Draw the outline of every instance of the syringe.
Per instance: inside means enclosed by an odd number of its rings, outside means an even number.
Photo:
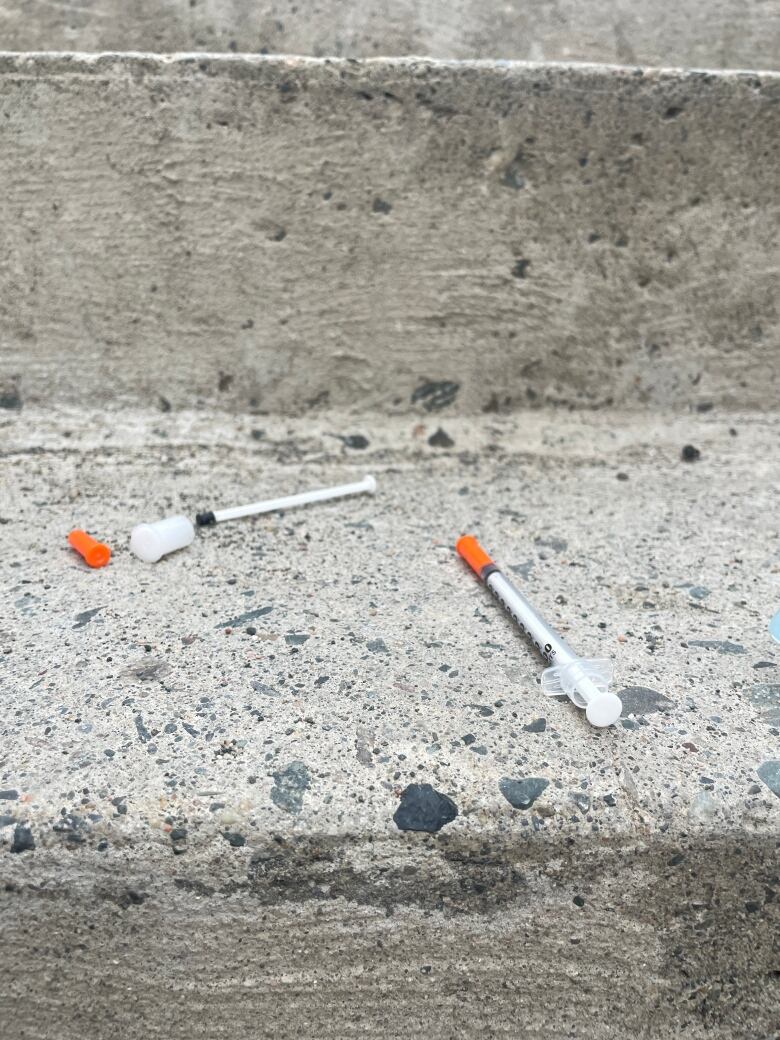
[[[587,719],[595,727],[606,727],[618,721],[622,711],[622,703],[616,695],[607,691],[612,678],[612,661],[604,659],[586,659],[578,657],[568,645],[547,623],[503,574],[479,543],[475,537],[468,535],[458,539],[456,550],[489,589],[550,664],[542,673],[541,684],[543,693],[549,696],[567,695],[575,705],[585,709]]]

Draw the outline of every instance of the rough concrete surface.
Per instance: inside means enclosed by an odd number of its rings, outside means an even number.
[[[4,707],[0,756],[1,1022],[18,1038],[379,1037],[775,1037],[780,984],[778,949],[780,773],[778,650],[765,629],[778,604],[777,418],[713,410],[694,416],[567,415],[546,411],[519,416],[386,418],[327,413],[300,421],[197,413],[112,413],[29,407],[2,422],[0,688]],[[571,704],[541,697],[540,663],[452,551],[457,534],[473,530],[535,603],[584,654],[613,657],[627,715],[615,729],[596,731]],[[189,550],[148,567],[125,547],[133,522],[360,476],[375,473],[378,495],[203,530]],[[82,524],[115,548],[109,568],[89,572],[65,545],[65,533]],[[696,461],[682,461],[685,444],[698,449]]]
[[[330,407],[402,411],[450,400],[464,413],[543,404],[679,407],[716,402],[738,407],[772,406],[777,400],[777,229],[780,78],[776,75],[659,72],[628,68],[408,61],[351,62],[239,57],[4,55],[0,65],[0,402],[115,403],[299,413]]]
[[[478,0],[396,0],[392,3],[321,0],[95,0],[53,4],[44,0],[5,0],[0,8],[0,49],[22,51],[63,50],[94,51],[229,51],[353,57],[425,55],[441,59],[492,59],[586,61],[631,64],[755,69],[780,68],[780,8],[775,0],[654,0],[653,4],[632,0],[554,0],[501,2]]]

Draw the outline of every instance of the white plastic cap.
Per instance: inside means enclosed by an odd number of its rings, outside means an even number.
[[[617,722],[622,712],[622,703],[617,695],[610,693],[603,693],[588,703],[585,712],[587,720],[595,727],[607,727]]]
[[[376,481],[373,475],[367,475],[364,479],[364,483],[366,487],[367,493],[374,494],[376,490]]]
[[[195,531],[192,523],[187,517],[181,515],[166,518],[151,524],[140,524],[132,529],[130,541],[130,550],[145,563],[152,563],[159,561],[161,557],[191,544],[195,536]]]

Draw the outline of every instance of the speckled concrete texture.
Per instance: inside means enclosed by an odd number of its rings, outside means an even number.
[[[0,57],[0,405],[59,402],[308,414],[330,407],[397,412],[436,407],[450,398],[462,413],[549,404],[678,408],[715,402],[735,407],[772,407],[777,400],[777,222],[780,77],[776,74],[677,73],[625,68],[414,61],[319,61],[299,58],[7,55]]]
[[[326,2],[322,0],[131,0],[82,0],[53,4],[44,0],[5,0],[0,8],[0,45],[9,51],[228,51],[357,57],[425,55],[441,59],[471,59],[556,60],[699,67],[759,69],[780,68],[780,13],[774,0],[709,0],[657,0],[649,5],[636,0],[517,0],[511,3],[480,0],[381,0]]]
[[[462,1036],[552,1037],[770,1037],[776,1029],[780,776],[778,652],[765,627],[778,606],[776,418],[719,411],[663,417],[539,412],[521,416],[384,418],[328,412],[315,421],[187,413],[93,413],[28,407],[2,422],[0,679],[4,709],[0,762],[3,1018],[23,1038]],[[507,572],[583,654],[612,656],[627,712],[619,727],[597,732],[571,704],[541,697],[540,663],[452,550],[456,536],[475,531]],[[125,548],[133,522],[362,476],[376,475],[378,495],[203,530],[191,548],[156,565],[142,565]],[[90,572],[66,546],[66,531],[80,524],[116,550],[109,568]]]

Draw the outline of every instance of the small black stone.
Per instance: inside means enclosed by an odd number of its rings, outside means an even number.
[[[524,732],[538,733],[546,731],[546,718],[539,718],[523,727]]]
[[[32,851],[36,847],[32,832],[29,827],[22,824],[17,824],[14,831],[13,841],[10,850],[11,853],[22,853],[26,851]]]
[[[231,847],[236,848],[244,846],[246,844],[246,840],[244,836],[237,832],[224,831],[222,835]]]
[[[454,446],[454,441],[440,426],[435,433],[428,438],[428,444],[433,447],[442,448],[449,448]]]
[[[768,788],[776,795],[780,798],[780,760],[767,760],[760,765],[756,771],[759,777]]]
[[[577,895],[573,898],[573,902],[576,906],[582,908],[585,904],[585,899],[581,895]]]
[[[529,809],[548,786],[550,782],[542,778],[531,777],[520,780],[504,778],[499,782],[499,789],[508,802],[515,808],[524,810]]]
[[[311,785],[310,773],[307,766],[301,761],[295,761],[273,774],[275,784],[272,788],[270,794],[271,799],[280,809],[293,814],[301,813],[304,795]]]
[[[413,404],[420,403],[427,412],[440,410],[452,404],[455,400],[461,385],[452,381],[442,380],[440,381],[427,381],[415,389],[411,398]]]
[[[353,434],[341,438],[346,447],[357,450],[361,450],[366,449],[369,445],[369,440],[363,434]]]
[[[285,635],[285,641],[288,645],[295,646],[299,646],[304,644],[309,638],[309,634],[290,632]]]
[[[0,409],[19,410],[22,408],[22,398],[17,388],[13,387],[8,389],[0,390]]]
[[[701,456],[700,450],[693,445],[687,444],[682,448],[681,455],[682,460],[688,462],[693,462],[699,460]]]
[[[575,792],[571,792],[570,796],[572,800],[583,814],[587,813],[590,809],[591,801],[590,796],[583,792],[579,791]]]
[[[400,830],[435,833],[458,816],[457,805],[447,796],[435,790],[430,784],[409,784],[402,793],[400,803],[393,816],[394,821]]]
[[[18,800],[18,791],[14,789],[7,789],[5,790],[0,790],[0,800]]]
[[[254,626],[248,626],[245,630],[247,634],[251,636],[256,634],[257,630]]]
[[[658,691],[651,688],[634,686],[624,688],[617,693],[623,705],[622,716],[633,715],[641,716],[658,712],[666,712],[674,707],[674,703]]]

